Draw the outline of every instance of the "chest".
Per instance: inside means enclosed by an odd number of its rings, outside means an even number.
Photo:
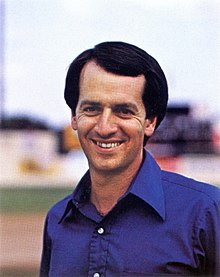
[[[97,223],[86,218],[81,217],[81,219],[74,222],[69,221],[57,226],[56,231],[51,234],[52,245],[50,267],[51,276],[92,276],[96,273],[101,274],[98,276],[141,276],[165,274],[188,274],[193,275],[194,272],[199,272],[201,266],[198,258],[195,258],[193,247],[194,242],[193,235],[192,228],[186,228],[186,224],[190,225],[190,222],[183,222],[183,217],[181,217],[182,222],[178,222],[178,217],[173,225],[170,224],[169,219],[165,222],[154,216],[133,210],[132,214],[122,213],[116,214],[110,219],[101,221]]]

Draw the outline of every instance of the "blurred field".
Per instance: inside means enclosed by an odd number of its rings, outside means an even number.
[[[26,277],[38,276],[39,266],[42,247],[42,235],[45,217],[48,210],[52,205],[67,194],[71,193],[72,189],[70,188],[33,188],[0,188],[0,218],[1,222],[0,245],[1,250],[0,257],[0,276],[5,277],[15,276]]]
[[[56,188],[51,186],[50,188],[46,187],[32,187],[24,188],[26,187],[6,188],[0,188],[0,213],[27,213],[42,212],[46,211],[59,199],[72,192],[72,188],[60,187]]]

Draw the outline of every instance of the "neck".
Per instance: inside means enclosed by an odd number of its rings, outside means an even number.
[[[106,173],[90,170],[91,182],[92,183],[91,190],[91,201],[96,207],[96,208],[101,215],[106,215],[115,205],[119,199],[128,189],[138,170],[140,165],[134,170],[128,170],[125,172],[116,173],[108,172]]]

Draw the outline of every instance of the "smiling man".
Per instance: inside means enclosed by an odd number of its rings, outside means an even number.
[[[104,42],[80,54],[71,64],[66,77],[65,98],[72,112],[72,128],[77,131],[82,148],[88,160],[89,170],[81,179],[73,193],[55,205],[49,212],[45,223],[44,240],[41,267],[41,276],[145,276],[173,274],[180,275],[207,275],[216,276],[220,273],[219,260],[220,193],[217,188],[173,173],[162,171],[153,158],[144,148],[147,141],[164,118],[168,97],[167,83],[163,71],[155,59],[141,49],[133,45],[121,42]]]

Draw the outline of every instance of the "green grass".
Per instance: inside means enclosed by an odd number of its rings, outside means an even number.
[[[44,212],[48,210],[51,206],[64,197],[72,192],[73,188],[56,188],[44,187],[46,188],[41,187],[27,188],[21,187],[23,188],[0,188],[0,213],[10,213],[33,212]]]
[[[29,213],[36,212],[46,212],[51,206],[64,197],[72,192],[73,188],[61,187],[56,188],[52,187],[35,187],[31,188],[18,187],[14,188],[0,188],[0,213],[12,213],[31,212]]]

